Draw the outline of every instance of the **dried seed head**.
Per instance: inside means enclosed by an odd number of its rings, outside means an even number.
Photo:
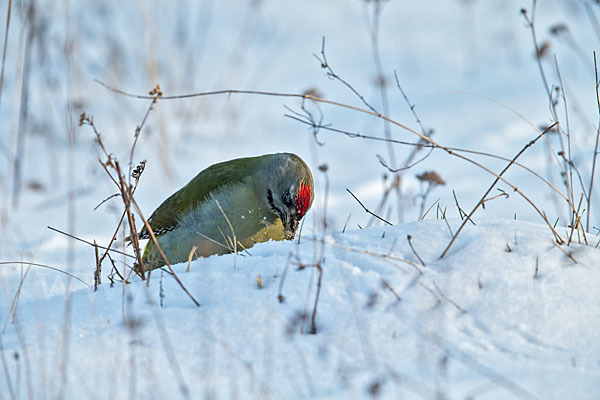
[[[539,58],[543,58],[548,52],[550,48],[550,43],[546,41],[547,42],[543,42],[539,48],[538,48],[536,56]]]
[[[569,31],[568,30],[568,28],[566,24],[562,23],[558,23],[558,24],[552,26],[549,30],[552,35],[555,35]]]
[[[149,94],[151,96],[159,97],[163,95],[163,93],[159,84],[157,84],[155,88],[150,91]]]
[[[310,87],[304,91],[303,94],[309,96],[319,98],[323,98],[323,96],[319,90],[315,87]]]
[[[147,160],[142,160],[135,168],[132,172],[132,175],[131,175],[134,179],[139,180],[140,177],[145,168],[145,163],[146,165]]]
[[[416,176],[418,180],[422,182],[426,182],[430,185],[432,186],[441,185],[445,185],[445,182],[436,171],[428,171],[423,173]]]

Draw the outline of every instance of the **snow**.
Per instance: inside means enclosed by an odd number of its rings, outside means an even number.
[[[598,189],[594,191],[588,246],[576,231],[570,246],[553,244],[553,234],[532,207],[502,182],[496,186],[510,195],[490,201],[474,215],[444,258],[439,257],[462,222],[454,198],[468,213],[495,177],[439,150],[403,174],[401,199],[393,197],[381,214],[395,226],[375,223],[345,189],[350,189],[368,208],[375,210],[390,176],[376,156],[390,160],[386,144],[320,131],[318,146],[308,127],[283,116],[302,107],[298,100],[248,94],[158,102],[146,121],[131,161],[148,160],[135,197],[146,215],[203,168],[226,159],[285,151],[297,152],[309,165],[315,177],[316,201],[306,217],[301,242],[265,242],[242,254],[205,258],[173,269],[201,306],[197,308],[169,273],[153,272],[149,285],[135,277],[129,285],[108,282],[110,264],[105,262],[98,292],[58,271],[34,265],[0,264],[0,398],[355,398],[600,399],[600,257],[597,233],[600,219]],[[378,109],[382,108],[369,31],[374,2],[336,0],[117,2],[36,0],[36,36],[31,40],[26,21],[28,2],[13,2],[0,113],[0,262],[33,262],[58,268],[92,285],[95,260],[93,248],[46,228],[52,227],[106,246],[123,211],[117,197],[93,209],[116,190],[98,163],[99,153],[91,129],[77,126],[81,111],[93,116],[106,146],[127,170],[135,131],[149,103],[117,95],[94,82],[94,78],[129,92],[145,94],[159,82],[166,95],[225,89],[246,89],[296,93],[315,88],[324,98],[358,107],[365,105],[340,82],[327,78],[317,59],[324,36],[329,65]],[[510,159],[539,133],[532,127],[552,123],[522,6],[531,11],[530,0],[383,2],[380,25],[380,55],[386,78],[391,118],[414,129],[420,129],[393,81],[394,70],[426,128],[435,128],[434,139],[444,145],[487,152]],[[592,56],[599,40],[592,20],[600,11],[593,1],[547,0],[537,3],[536,26],[539,42],[550,41],[550,54],[542,61],[550,85],[559,85],[554,54],[566,93],[573,158],[586,186],[589,181],[598,115]],[[571,236],[569,208],[546,184],[515,164],[504,176],[537,204],[565,239]],[[334,128],[383,137],[382,121],[345,108],[307,105]],[[547,146],[541,140],[518,160],[564,190],[558,166],[551,162]],[[446,182],[423,199],[424,186],[415,176],[433,170]],[[26,117],[22,115],[25,44],[31,42]],[[321,265],[323,276],[316,318],[317,334],[309,333],[319,274],[315,264]],[[507,162],[471,155],[491,170],[502,171]],[[566,36],[552,36],[548,29],[560,22],[569,27]],[[412,147],[395,146],[398,165],[411,153]],[[418,140],[403,130],[391,129],[397,140]],[[423,221],[418,214],[422,201],[434,206]],[[560,98],[557,112],[563,129],[568,124]],[[20,154],[22,179],[15,180],[15,159]],[[131,261],[114,255],[119,270]],[[548,135],[556,155],[559,136]],[[577,184],[573,196],[577,204],[582,189]],[[6,7],[0,7],[0,21],[5,21]],[[116,248],[124,249],[121,231]],[[327,163],[327,175],[317,167]]]
[[[155,271],[149,286],[138,280],[127,286],[103,284],[96,293],[74,280],[66,303],[64,293],[19,302],[18,324],[10,326],[3,338],[4,356],[11,356],[9,374],[21,373],[20,398],[30,384],[34,397],[61,391],[61,373],[67,375],[64,396],[163,398],[189,396],[284,398],[363,398],[378,384],[381,398],[434,398],[438,392],[448,398],[465,398],[478,392],[484,398],[597,398],[600,375],[600,342],[597,334],[600,315],[597,298],[600,276],[597,266],[600,251],[590,246],[573,245],[571,250],[576,264],[553,245],[551,232],[544,225],[491,218],[467,227],[445,259],[438,258],[451,236],[442,219],[316,236],[304,235],[299,245],[288,242],[270,242],[253,246],[250,256],[216,256],[192,262],[188,274],[184,263],[175,267],[176,273],[201,306],[197,308],[170,276]],[[318,260],[324,242],[321,264],[323,277],[316,320],[317,334],[309,334],[317,277],[315,268],[298,269],[298,265],[312,265]],[[70,356],[65,371],[55,368],[55,361],[67,352]],[[407,235],[411,235],[413,246],[426,265],[422,266],[408,244]],[[25,280],[22,291],[32,290],[31,281]],[[454,231],[462,221],[448,221]],[[63,313],[66,304],[69,308],[67,322]],[[12,360],[13,353],[19,353],[21,361]],[[256,284],[260,275],[263,289]]]

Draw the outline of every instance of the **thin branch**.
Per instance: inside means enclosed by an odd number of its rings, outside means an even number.
[[[463,153],[477,155],[509,162],[512,160],[509,158],[481,151],[453,147],[441,146],[436,144],[426,143],[424,144],[398,140],[396,139],[391,139],[390,142],[395,144],[420,147],[429,148],[430,152],[436,148],[440,148],[452,155],[457,155],[455,153]],[[540,174],[523,164],[515,161],[514,165],[518,166],[534,176],[544,183],[553,191],[568,203],[571,209],[575,209],[575,206],[571,204],[570,198],[563,193],[554,185]],[[365,135],[358,132],[347,131],[335,128],[325,125],[320,125],[317,128],[343,134],[351,138],[359,138],[367,140],[380,141],[388,141],[384,138],[370,135]],[[381,164],[391,172],[399,171],[406,168],[400,168],[396,170],[391,169],[383,159],[378,156]],[[309,121],[303,120],[287,114],[284,116],[302,123],[310,125]],[[479,167],[494,175],[494,173],[481,167]],[[494,99],[482,97],[494,102]],[[409,168],[417,164],[415,161]],[[504,106],[500,103],[496,103],[502,106]],[[531,125],[536,129],[535,126]]]
[[[182,289],[190,298],[196,306],[200,307],[200,304],[185,287],[181,281],[175,273],[162,249],[159,245],[155,235],[148,221],[144,218],[140,208],[135,199],[131,197],[131,201],[137,213],[142,220],[147,230],[151,237],[151,239],[155,245],[161,256],[165,261],[167,266],[174,278]]]
[[[69,237],[89,245],[93,247],[95,247],[94,243],[85,240],[50,226],[46,227],[51,230]],[[105,250],[109,250],[116,253],[132,258],[136,258],[130,254],[123,252],[120,251],[115,249],[97,245],[98,248]]]
[[[383,253],[378,253],[367,250],[353,248],[340,245],[334,242],[327,242],[326,245],[342,249],[350,252],[364,254],[376,257],[387,259],[404,263],[409,265],[415,269],[419,275],[424,275],[421,269],[415,262],[398,257]]]
[[[9,0],[7,6],[7,17],[5,27],[5,32],[3,48],[1,67],[0,76],[0,105],[2,99],[4,75],[7,50],[7,45],[9,33],[10,20],[11,18],[12,0]]]
[[[402,300],[401,298],[393,288],[385,279],[381,278],[381,284],[394,295],[398,302],[401,302]]]
[[[501,178],[501,177],[513,164],[515,160],[519,157],[530,147],[539,139],[551,129],[559,123],[555,122],[543,132],[533,140],[523,147],[521,150],[502,171],[497,177],[492,184],[485,193],[480,200],[462,223],[458,230],[454,235],[450,242],[441,255],[440,258],[443,258],[449,250],[452,245],[466,224],[485,199],[489,193],[491,191]],[[562,242],[562,240],[556,231],[552,228],[556,238]],[[545,219],[546,221],[551,228],[551,226],[546,217]]]
[[[424,220],[426,216],[440,200],[441,199],[438,199],[427,209],[420,219],[423,220]]]
[[[115,197],[121,196],[120,195],[120,193],[115,193],[111,195],[98,204],[93,210],[95,211],[96,210],[106,202]]]
[[[526,21],[527,25],[529,26],[532,37],[533,42],[535,49],[536,59],[539,71],[543,82],[544,88],[547,94],[548,98],[552,99],[551,93],[545,74],[541,61],[540,53],[541,54],[537,39],[535,28],[535,16],[537,0],[532,0],[532,7],[531,18],[529,18],[526,10],[522,8],[521,12]]]
[[[215,201],[218,207],[226,221],[229,227],[233,237],[232,241],[230,238],[230,241],[232,245],[232,246],[234,254],[234,269],[236,265],[237,249],[237,245],[238,241],[232,224],[217,199],[215,199]]]
[[[139,137],[149,115],[157,101],[163,94],[160,88],[160,85],[157,84],[155,88],[148,93],[152,96],[152,101],[151,101],[141,122],[136,128],[134,136],[134,141],[131,148],[130,152],[129,169],[129,183],[131,184],[130,178],[133,167],[133,156],[136,145]]]
[[[578,264],[577,260],[567,251],[561,247],[561,245],[555,241],[552,241],[553,244],[569,258],[576,264]]]
[[[440,296],[446,300],[455,307],[455,308],[463,313],[466,313],[466,311],[455,302],[451,299],[443,292],[442,291],[434,279],[433,283],[438,292]]]
[[[34,266],[52,270],[66,275],[75,279],[79,281],[89,287],[91,287],[91,285],[74,275],[68,272],[62,270],[58,268],[43,264],[29,262],[19,261],[2,261],[4,262],[0,262],[0,265],[6,265],[17,264]]]
[[[393,224],[381,217],[374,213],[364,206],[364,204],[347,188],[346,190],[350,193],[353,198],[359,203],[364,210],[364,211],[378,219],[383,222],[391,226],[393,226]]]
[[[337,80],[345,86],[357,96],[365,106],[371,110],[372,112],[379,113],[372,105],[368,103],[364,97],[350,84],[334,72],[327,60],[325,50],[325,37],[322,37],[322,44],[320,53],[320,57],[313,53],[313,55],[320,63],[322,68],[327,70],[327,76],[331,79]]]
[[[587,202],[587,214],[586,231],[590,232],[589,231],[591,215],[591,205],[592,193],[594,185],[594,178],[599,145],[600,139],[600,122],[598,129],[597,127],[594,149],[592,167]],[[596,96],[598,111],[600,116],[600,81],[598,75],[598,69],[596,56],[596,52],[594,50],[594,58],[595,80]]]
[[[429,137],[383,115],[368,110],[338,102],[324,99],[307,94],[282,93],[274,92],[247,90],[236,90],[228,89],[226,90],[194,93],[185,95],[169,96],[160,96],[161,100],[179,99],[224,94],[228,95],[235,94],[245,94],[307,99],[366,114],[385,120],[396,126],[420,137],[434,147],[443,150],[448,154],[454,156],[472,164],[497,177],[503,182],[512,188],[524,199],[528,202],[546,223],[553,233],[557,240],[562,240],[543,212],[526,195],[505,179],[478,162],[460,154],[452,149],[439,144]],[[109,90],[129,97],[141,99],[151,99],[152,97],[128,93],[110,86],[96,79],[96,81],[105,87]],[[571,208],[575,208],[570,202]]]

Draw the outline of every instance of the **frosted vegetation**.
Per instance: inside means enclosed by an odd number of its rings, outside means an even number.
[[[276,398],[595,399],[600,397],[600,249],[600,203],[596,187],[599,109],[596,55],[600,42],[600,6],[593,0],[383,1],[193,1],[151,2],[10,0],[0,5],[3,28],[0,118],[0,398]],[[314,171],[316,198],[296,241],[262,243],[246,251],[174,265],[141,277],[132,272],[137,245],[125,246],[133,218],[139,231],[146,217],[167,197],[208,165],[232,158],[287,151],[300,155]],[[195,92],[205,95],[170,99]]]

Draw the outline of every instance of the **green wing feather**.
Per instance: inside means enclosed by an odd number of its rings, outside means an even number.
[[[164,201],[152,214],[149,219],[149,223],[155,233],[170,230],[178,224],[178,216],[179,216],[192,209],[207,199],[210,194],[222,186],[240,183],[246,178],[250,176],[258,164],[264,156],[259,156],[232,160],[212,165],[199,173],[187,184]],[[139,234],[140,238],[148,237],[148,233],[145,226]]]

